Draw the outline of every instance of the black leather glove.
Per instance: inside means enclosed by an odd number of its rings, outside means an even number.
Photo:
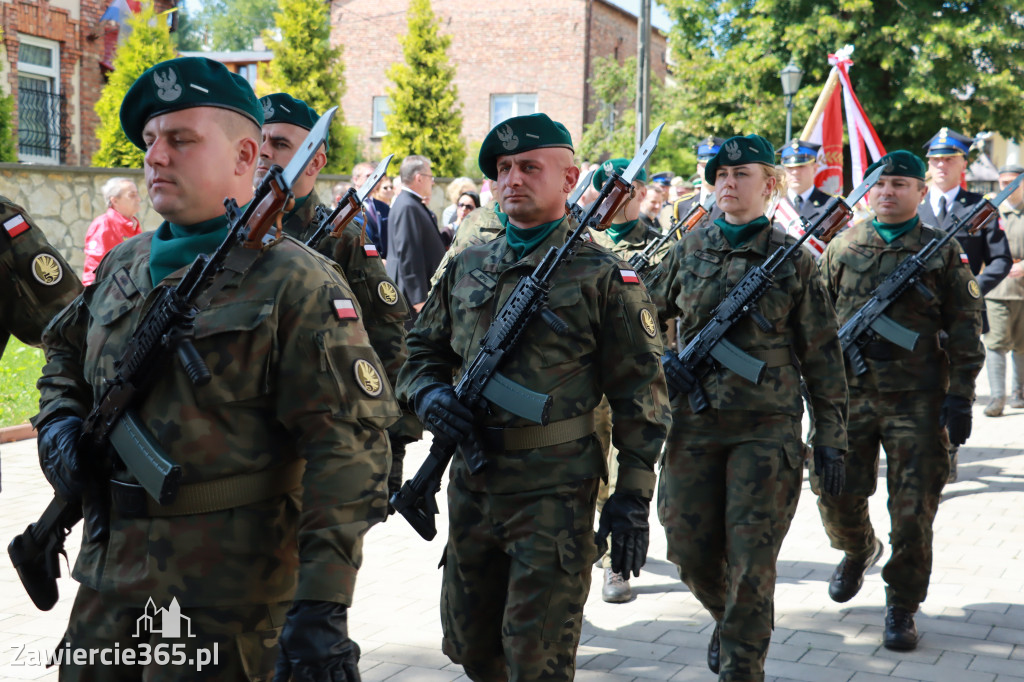
[[[971,408],[972,402],[964,397],[950,394],[945,397],[940,411],[939,426],[947,428],[949,439],[952,445],[959,446],[966,442],[972,432],[972,412]]]
[[[419,391],[415,398],[415,412],[425,427],[435,435],[453,444],[459,444],[470,438],[473,433],[473,413],[459,402],[452,386],[438,383],[427,387]]]
[[[844,453],[838,449],[827,446],[815,446],[813,450],[814,470],[819,478],[822,491],[830,495],[839,495],[843,490],[845,483],[845,468]]]
[[[638,578],[641,567],[645,564],[649,543],[649,522],[650,500],[626,493],[615,492],[606,501],[602,510],[596,538],[599,554],[603,555],[608,549],[607,538],[611,533],[611,550],[610,554],[612,571],[628,578],[629,571]]]
[[[393,495],[397,493],[401,488],[403,484],[403,467],[406,445],[404,439],[392,439],[391,443],[392,459],[391,467],[387,479],[388,501],[388,516],[394,514],[395,510],[390,501]]]
[[[360,655],[360,650],[357,644],[348,638],[347,627],[347,606],[332,602],[301,600],[295,602],[289,610],[279,640],[280,651],[275,670],[273,682],[359,682],[360,677],[357,665]]]
[[[664,354],[661,359],[666,377],[669,390],[670,400],[678,394],[686,395],[692,392],[697,383],[696,377],[687,369],[679,359],[677,354],[671,351]]]
[[[72,502],[80,500],[85,488],[86,479],[78,455],[78,442],[80,438],[83,419],[73,415],[65,414],[50,418],[39,428],[37,445],[40,465],[47,480],[54,488],[58,495],[66,501]]]

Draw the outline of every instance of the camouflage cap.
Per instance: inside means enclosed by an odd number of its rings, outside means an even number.
[[[482,144],[478,159],[479,167],[486,177],[492,180],[497,180],[497,160],[499,156],[520,153],[540,148],[552,147],[565,148],[574,151],[570,133],[564,125],[551,119],[544,112],[510,118],[495,126],[487,135]]]
[[[923,181],[925,179],[926,165],[917,155],[905,150],[891,151],[866,169],[865,176],[869,174],[879,167],[889,163],[889,169],[882,175],[917,178]]]
[[[222,64],[204,57],[182,57],[161,62],[147,69],[132,85],[125,96],[120,109],[120,121],[126,135],[140,150],[145,148],[142,132],[147,122],[154,117],[171,112],[196,107],[216,107],[234,111],[250,119],[261,127],[263,123],[263,110],[247,80],[238,74],[232,73]]]
[[[264,120],[264,125],[274,123],[285,123],[297,126],[310,131],[319,119],[318,113],[302,100],[297,99],[286,93],[275,93],[258,99],[263,108]],[[330,148],[326,139],[324,139],[325,150]]]
[[[713,158],[708,162],[704,172],[704,180],[710,184],[714,184],[717,171],[720,166],[733,166],[756,163],[775,167],[775,152],[771,143],[761,135],[752,134],[745,136],[735,136],[726,140]]]
[[[627,168],[632,159],[620,158],[616,159],[610,159],[601,164],[593,176],[592,183],[594,189],[600,190],[613,173],[621,173]],[[641,168],[633,181],[646,182],[647,177],[645,169]]]

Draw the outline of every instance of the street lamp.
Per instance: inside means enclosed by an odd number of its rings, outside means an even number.
[[[798,66],[791,61],[779,74],[782,86],[782,90],[785,97],[785,105],[787,110],[786,121],[786,135],[785,142],[788,142],[792,137],[792,120],[793,98],[799,89],[803,73]]]

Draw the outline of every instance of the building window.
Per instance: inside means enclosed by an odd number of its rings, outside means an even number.
[[[18,130],[19,160],[42,163],[61,163],[61,153],[66,149],[68,137],[63,131],[66,114],[65,98],[60,92],[60,59],[58,43],[36,37],[20,35],[18,58]]]
[[[495,94],[491,96],[490,128],[507,119],[513,117],[533,114],[537,112],[537,93],[527,94],[522,93],[518,94]]]
[[[257,79],[257,64],[240,65],[238,68],[238,74],[247,80],[251,86],[255,87]]]
[[[385,121],[385,116],[390,115],[391,112],[387,96],[377,96],[372,98],[372,124],[371,137],[382,137],[387,135],[387,129]]]

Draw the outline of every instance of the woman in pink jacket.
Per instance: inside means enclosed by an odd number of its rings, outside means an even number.
[[[89,285],[95,280],[95,271],[105,254],[112,248],[123,241],[141,233],[140,223],[135,216],[139,209],[141,200],[136,184],[132,180],[118,177],[107,181],[101,190],[108,207],[106,212],[96,218],[89,227],[85,239],[85,256],[83,284]]]

